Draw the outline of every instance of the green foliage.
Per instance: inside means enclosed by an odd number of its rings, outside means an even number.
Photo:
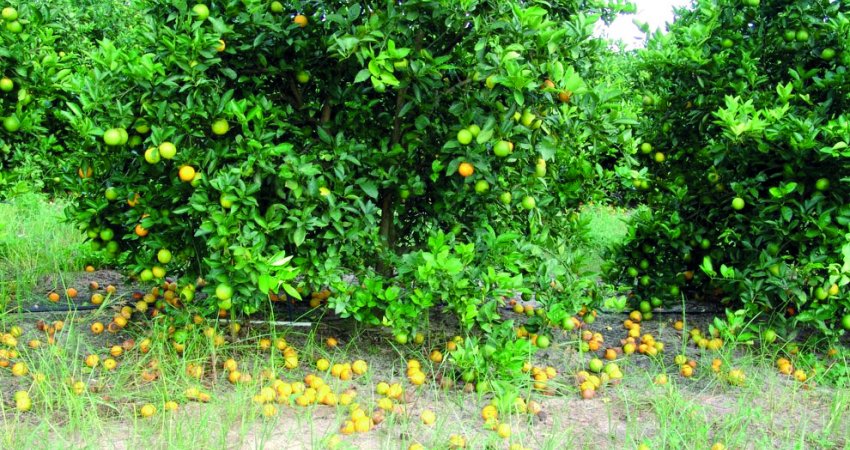
[[[457,373],[460,379],[466,382],[481,380],[484,384],[479,389],[487,390],[491,389],[495,390],[499,397],[510,397],[515,396],[520,386],[514,385],[502,386],[499,381],[510,380],[515,382],[524,378],[522,370],[524,365],[535,352],[536,348],[526,339],[517,339],[514,334],[513,321],[506,321],[491,330],[486,338],[469,337],[457,345],[457,349],[451,352],[448,359],[449,367]]]
[[[611,279],[636,285],[637,300],[659,298],[678,303],[681,290],[692,298],[732,305],[748,318],[768,313],[781,325],[792,328],[805,323],[833,336],[841,333],[839,319],[850,310],[848,225],[850,221],[847,176],[850,171],[850,154],[846,149],[850,133],[847,116],[850,19],[846,2],[764,0],[757,6],[741,6],[739,1],[699,1],[693,11],[683,11],[669,34],[651,36],[646,50],[641,51],[637,79],[645,111],[641,134],[644,145],[633,149],[630,167],[621,168],[625,183],[643,193],[650,210],[635,216],[628,239],[610,273]]]
[[[122,2],[114,1],[97,1],[85,8],[74,0],[37,0],[23,2],[14,9],[17,19],[0,22],[0,77],[8,78],[8,89],[0,90],[0,119],[4,123],[0,133],[0,188],[7,195],[46,188],[56,188],[57,176],[62,172],[61,161],[66,152],[62,123],[53,116],[57,108],[62,107],[69,94],[68,90],[74,68],[86,65],[86,53],[93,48],[94,40],[103,37],[107,30],[119,30],[131,18]]]

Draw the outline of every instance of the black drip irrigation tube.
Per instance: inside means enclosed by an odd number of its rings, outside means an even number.
[[[15,312],[25,314],[52,313],[62,313],[80,311],[90,311],[99,309],[101,307],[97,305],[81,305],[74,307],[67,307],[45,308],[37,306],[25,308],[18,308],[12,310]]]
[[[272,302],[275,321],[266,318],[265,322],[273,322],[277,324],[292,323],[300,326],[323,322],[338,322],[346,319],[334,314],[316,311],[310,308],[298,307],[292,302]],[[666,308],[654,308],[651,313],[661,315],[715,315],[724,313],[724,309],[713,305],[708,305],[704,303],[696,303],[687,308],[678,307]],[[67,313],[81,311],[92,311],[100,309],[103,305],[77,304],[73,303],[69,305],[51,307],[36,305],[24,308],[13,308],[20,314],[59,313]],[[610,315],[628,315],[630,311],[618,311],[601,308],[595,308],[599,313]],[[130,304],[129,299],[122,302],[114,302],[114,306],[125,306]],[[265,321],[246,317],[245,319],[254,323],[259,323]],[[286,321],[278,321],[277,317],[286,317]],[[504,306],[504,310],[510,311],[512,307]],[[445,307],[445,304],[441,304],[437,307]],[[319,320],[304,320],[309,318]],[[528,303],[535,304],[534,300]],[[230,319],[221,320],[226,322]]]
[[[657,309],[652,309],[652,314],[669,315],[680,315],[684,314],[689,315],[710,315],[723,314],[726,312],[721,309],[709,309],[707,308],[692,310],[685,309],[685,310],[673,308],[667,309]],[[613,315],[618,314],[626,315],[630,314],[630,311],[615,311],[598,308],[596,310],[603,314],[609,314]]]
[[[321,314],[321,320],[302,320],[305,316],[310,315],[311,309],[303,308],[298,308],[292,303],[286,302],[284,305],[274,304],[273,308],[275,317],[286,317],[286,321],[295,324],[326,322],[337,322],[345,319],[336,315],[326,314]],[[63,306],[47,307],[38,305],[22,308],[12,308],[10,311],[14,313],[25,314],[69,313],[80,311],[92,311],[100,309],[102,305],[71,304],[73,305]],[[129,301],[113,303],[113,306],[126,306],[130,304]],[[230,322],[229,318],[221,321]],[[251,322],[262,322],[256,319]],[[245,318],[250,321],[250,317]]]

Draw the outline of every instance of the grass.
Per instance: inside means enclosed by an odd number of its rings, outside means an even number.
[[[83,237],[80,232],[64,221],[62,211],[66,204],[59,199],[48,203],[41,194],[27,193],[10,199],[7,203],[0,203],[0,305],[7,305],[31,296],[40,279],[46,276],[56,276],[61,283],[63,274],[69,274],[81,269],[86,252],[83,246]]]
[[[607,205],[593,204],[595,205],[586,205],[581,211],[581,215],[589,220],[589,233],[590,247],[601,250],[612,246],[622,241],[627,232],[627,220],[632,214],[627,210]]]
[[[593,204],[584,206],[580,211],[580,216],[587,225],[588,229],[586,247],[582,249],[587,255],[586,269],[596,273],[600,272],[606,252],[624,239],[628,230],[628,219],[631,215],[630,211],[606,205]]]
[[[593,400],[580,400],[573,375],[585,368],[590,355],[578,353],[579,331],[556,335],[552,348],[533,357],[534,364],[556,367],[559,376],[550,381],[554,396],[532,389],[528,375],[512,380],[522,397],[541,403],[544,412],[536,416],[503,410],[499,420],[511,425],[512,437],[503,439],[484,426],[480,411],[494,396],[439,388],[436,381],[448,365],[432,363],[427,357],[429,349],[442,347],[456,330],[433,329],[425,347],[397,346],[370,329],[336,330],[320,325],[305,330],[259,326],[233,333],[225,324],[209,320],[192,326],[181,355],[168,337],[172,323],[165,317],[133,319],[121,333],[93,335],[89,326],[96,321],[108,323],[116,312],[120,295],[98,311],[42,315],[8,312],[0,315],[0,329],[9,334],[18,325],[22,332],[13,347],[6,339],[0,361],[24,362],[30,373],[15,378],[9,369],[0,369],[0,445],[4,448],[317,448],[360,448],[403,449],[418,441],[431,450],[447,448],[450,435],[464,435],[470,448],[507,448],[511,442],[532,449],[651,448],[708,448],[721,441],[728,448],[844,448],[850,444],[850,393],[845,386],[832,386],[821,374],[814,377],[819,386],[800,383],[777,372],[772,363],[784,351],[782,346],[755,348],[727,344],[717,354],[694,348],[661,319],[645,325],[644,330],[666,343],[667,352],[656,358],[634,355],[617,361],[625,374],[624,383],[602,389]],[[0,207],[3,234],[0,269],[14,284],[16,293],[31,291],[42,276],[59,274],[70,283],[86,257],[71,228],[60,221],[61,203],[47,204],[35,198],[21,198]],[[384,412],[384,422],[371,432],[340,435],[340,429],[351,416],[351,406],[291,405],[294,397],[286,398],[272,417],[264,417],[254,397],[273,382],[261,379],[264,369],[291,383],[303,381],[308,374],[316,374],[315,361],[323,357],[336,364],[362,359],[370,365],[367,373],[347,382],[319,373],[337,395],[355,388],[355,403],[372,415],[381,397],[374,390],[379,381],[403,383],[406,401],[394,402],[404,411]],[[611,244],[625,231],[622,212],[592,205],[581,212],[591,223],[591,240],[597,248]],[[284,339],[298,352],[299,367],[287,370],[280,350],[259,350],[260,339]],[[732,386],[708,367],[715,357],[723,361],[724,372],[733,367],[742,369],[748,378],[744,386]],[[680,377],[672,356],[680,351],[699,362],[694,379]],[[405,372],[410,358],[420,361],[427,380],[420,389],[409,385]],[[38,319],[65,322],[51,346],[35,325]],[[230,384],[223,362],[234,357],[240,371],[250,374],[253,381]],[[102,367],[112,347],[133,339],[135,346],[114,359],[119,363],[111,372]],[[592,329],[623,334],[618,315],[600,318]],[[32,412],[21,412],[15,408],[14,394],[26,390],[33,402]],[[185,398],[187,388],[199,388],[211,395],[206,404]],[[438,414],[434,426],[423,425],[418,417],[426,408]],[[140,408],[150,402],[158,411],[150,418],[139,417]],[[204,367],[204,376],[197,380],[186,371],[193,363]],[[92,370],[83,363],[87,355],[99,355],[100,365]],[[668,373],[669,384],[659,387],[652,382],[658,373]],[[201,331],[209,329],[225,339],[218,345]],[[331,335],[340,339],[340,347],[330,348],[323,341]],[[167,400],[180,404],[174,413],[163,410]],[[140,351],[143,339],[151,339],[150,351]],[[85,392],[74,392],[73,382],[83,382]],[[35,350],[26,344],[35,338],[43,344]],[[144,372],[158,374],[155,381],[143,380]]]
[[[258,330],[216,349],[201,335],[193,335],[183,356],[176,354],[167,341],[157,341],[147,355],[136,350],[123,355],[116,371],[88,370],[81,361],[91,352],[105,357],[105,346],[93,345],[84,325],[93,318],[69,317],[55,347],[21,353],[31,372],[44,374],[47,383],[15,378],[13,389],[3,389],[2,425],[5,431],[2,444],[7,448],[39,447],[49,441],[60,447],[98,448],[106,442],[117,442],[127,449],[143,445],[173,448],[260,448],[294,441],[315,448],[334,434],[349,416],[347,407],[307,406],[280,406],[281,412],[271,420],[261,417],[260,408],[250,400],[267,382],[254,382],[233,386],[224,381],[225,371],[219,366],[226,357],[238,358],[240,369],[253,374],[255,381],[263,368],[278,370],[286,381],[296,381],[312,371],[312,362],[323,356],[334,362],[350,361],[361,356],[355,346],[334,350],[324,347],[316,335],[289,333],[284,337],[299,348],[303,367],[292,371],[280,369],[280,356],[255,350],[256,338],[272,335],[270,330]],[[516,440],[531,448],[562,448],[563,442],[573,442],[573,448],[597,448],[604,445],[631,449],[644,442],[652,448],[707,448],[720,440],[732,448],[786,448],[839,446],[849,442],[846,412],[850,399],[846,390],[806,390],[777,374],[757,358],[739,358],[729,355],[752,379],[744,388],[731,387],[704,370],[695,382],[674,377],[675,368],[658,364],[645,369],[622,361],[629,382],[602,392],[603,398],[583,402],[574,394],[552,398],[528,392],[545,406],[549,418],[532,420],[520,413],[509,418]],[[489,444],[501,449],[502,440],[483,428],[478,412],[490,397],[426,387],[407,405],[410,415],[391,415],[377,431],[345,438],[350,443],[397,449],[400,443],[415,437],[431,448],[438,448],[448,434],[463,434],[479,449]],[[378,381],[404,380],[404,355],[389,350],[370,358],[370,372],[350,383],[323,376],[337,393],[354,386],[358,391],[357,401],[370,412],[378,400],[373,388]],[[28,388],[35,403],[35,413],[20,413],[8,407],[8,391]],[[193,361],[218,366],[218,377],[200,382],[186,375],[186,366]],[[186,402],[183,391],[197,385],[212,393],[212,401],[205,404]],[[159,380],[147,384],[139,380],[140,368],[146,367],[157,360],[160,373]],[[137,339],[166,332],[163,324],[154,322],[129,333]],[[418,413],[426,408],[438,411],[438,421],[432,429],[418,423]],[[652,374],[663,371],[672,373],[670,386],[652,386]],[[160,411],[151,419],[136,416],[143,403],[153,403]],[[68,380],[85,381],[88,391],[78,395],[69,387]],[[162,411],[167,400],[178,400],[181,410],[172,414]],[[438,373],[441,369],[420,356],[425,373]],[[565,382],[581,367],[560,367]]]

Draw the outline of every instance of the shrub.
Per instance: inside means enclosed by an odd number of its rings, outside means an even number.
[[[643,143],[632,150],[632,166],[620,170],[627,184],[642,192],[650,209],[635,218],[628,241],[610,270],[610,279],[634,285],[637,300],[653,305],[680,301],[680,294],[741,309],[749,318],[768,312],[776,321],[791,328],[804,323],[831,335],[839,332],[841,315],[850,312],[847,290],[850,248],[846,237],[850,211],[846,200],[850,191],[846,179],[850,165],[847,143],[850,138],[847,115],[850,23],[846,3],[823,1],[796,2],[765,0],[741,4],[737,1],[698,1],[693,11],[683,10],[668,34],[654,34],[641,54],[637,82],[642,90],[645,119],[640,134]]]
[[[93,48],[94,40],[104,35],[105,30],[119,30],[128,18],[123,12],[127,9],[118,1],[100,1],[86,7],[70,0],[36,0],[22,3],[17,7],[7,5],[0,28],[0,89],[0,118],[3,126],[0,130],[0,187],[6,196],[25,191],[57,187],[56,179],[62,172],[60,161],[66,151],[63,125],[54,115],[55,110],[64,106],[75,67],[85,66],[86,53]]]
[[[341,314],[393,326],[401,334],[420,326],[420,313],[443,301],[470,327],[494,321],[499,294],[518,287],[535,290],[541,301],[565,301],[562,286],[575,276],[557,261],[577,228],[567,217],[580,202],[600,195],[613,154],[633,144],[625,96],[608,83],[590,83],[605,63],[606,44],[590,37],[599,14],[609,18],[621,7],[590,7],[597,2],[563,2],[547,8],[518,2],[405,2],[392,7],[337,1],[314,6],[286,3],[281,14],[264,1],[216,2],[203,9],[182,1],[138,1],[140,22],[115,40],[103,40],[91,57],[91,68],[75,74],[75,98],[62,113],[74,148],[64,186],[79,196],[67,216],[85,229],[93,242],[146,281],[161,270],[182,275],[185,284],[201,275],[208,283],[204,300],[185,288],[183,302],[213,312],[255,313],[272,299],[334,287],[330,304]],[[522,260],[501,249],[510,243],[528,251]],[[348,287],[348,274],[358,275],[363,284]]]

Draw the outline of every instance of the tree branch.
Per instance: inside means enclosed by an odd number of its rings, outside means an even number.
[[[292,91],[295,102],[296,109],[301,109],[302,105],[302,98],[300,90],[294,79],[295,78],[289,78],[289,83],[291,91]]]

